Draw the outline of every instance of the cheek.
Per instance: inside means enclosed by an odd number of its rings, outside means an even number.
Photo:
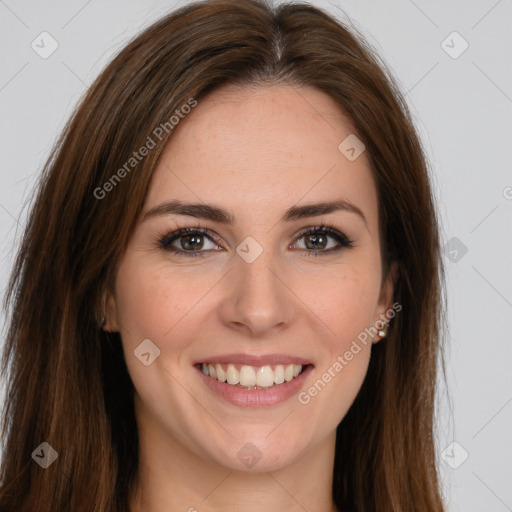
[[[152,264],[135,257],[128,257],[120,264],[116,284],[116,299],[117,313],[127,367],[135,387],[143,402],[156,412],[164,404],[169,407],[176,407],[175,398],[184,392],[173,377],[176,366],[190,341],[187,335],[191,319],[190,311],[199,309],[195,305],[204,292],[193,280],[178,276],[160,263]],[[157,364],[144,365],[134,354],[141,351],[139,347],[143,341],[149,339],[159,350]]]
[[[323,355],[321,362],[315,373],[314,385],[307,389],[300,402],[319,409],[318,414],[332,424],[341,421],[358,393],[363,382],[368,368],[373,336],[368,333],[369,328],[373,325],[375,309],[379,294],[380,276],[377,269],[368,266],[363,271],[352,267],[345,267],[338,272],[332,274],[329,279],[320,279],[323,286],[317,288],[305,287],[299,292],[308,298],[306,302],[317,318],[318,327],[324,334],[318,337],[317,342]]]
[[[134,260],[126,260],[119,268],[116,286],[116,295],[117,315],[124,341],[135,342],[147,338],[161,340],[175,328],[179,328],[179,322],[188,314],[203,292],[202,286],[199,290],[195,280],[180,278],[159,265],[155,266],[145,265]]]
[[[372,325],[379,295],[380,276],[377,268],[369,266],[363,269],[352,266],[343,266],[325,276],[317,276],[316,281],[309,280],[297,286],[297,295],[301,297],[325,328],[324,332],[329,334],[326,339],[331,351],[340,352],[353,339],[366,328]]]

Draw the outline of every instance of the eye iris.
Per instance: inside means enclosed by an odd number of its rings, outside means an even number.
[[[306,247],[312,249],[325,248],[326,244],[326,239],[325,235],[322,235],[314,234],[312,235],[306,235],[305,238],[305,243]],[[313,243],[312,244],[311,248],[308,243],[308,242],[309,242]],[[323,240],[320,243],[319,240]]]
[[[192,234],[188,235],[181,236],[181,245],[183,249],[196,250],[201,249],[203,245],[204,241],[202,235]],[[182,241],[186,238],[186,242]]]

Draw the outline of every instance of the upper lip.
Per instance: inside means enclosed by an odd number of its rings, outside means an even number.
[[[232,354],[222,354],[204,358],[196,361],[194,364],[198,364],[202,363],[209,364],[221,363],[226,364],[230,363],[258,367],[269,365],[284,364],[294,364],[307,365],[312,363],[309,360],[296,356],[284,354],[267,354],[258,356],[254,355],[240,353]]]

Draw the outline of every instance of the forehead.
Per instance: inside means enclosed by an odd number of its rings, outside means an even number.
[[[254,87],[225,87],[200,100],[195,108],[181,121],[166,148],[154,173],[147,200],[148,207],[175,198],[197,202],[216,203],[232,211],[237,219],[254,213],[274,215],[295,203],[345,199],[357,204],[363,210],[370,224],[377,226],[377,195],[370,166],[365,152],[351,162],[340,150],[338,145],[354,132],[351,122],[329,96],[312,87],[293,87],[286,84]]]

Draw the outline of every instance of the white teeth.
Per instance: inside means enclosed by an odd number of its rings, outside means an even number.
[[[261,387],[271,387],[274,383],[274,373],[270,366],[264,366],[259,369],[257,373],[256,384]]]
[[[214,364],[208,364],[202,363],[202,369],[203,373],[208,376],[221,382],[226,382],[231,385],[239,385],[244,387],[253,388],[257,387],[266,388],[273,386],[275,384],[281,384],[285,382],[289,382],[294,378],[298,377],[302,370],[302,365],[298,365],[290,364],[285,367],[284,365],[276,365],[273,370],[269,364],[258,368],[247,365],[242,365],[239,372],[233,364],[228,364],[226,369],[220,363]]]
[[[280,384],[284,382],[284,369],[282,365],[277,365],[274,372],[274,380],[275,384]]]
[[[288,382],[292,380],[294,372],[294,365],[291,364],[287,366],[284,372],[284,376],[286,381]]]
[[[257,379],[255,371],[253,367],[249,366],[241,366],[239,374],[239,381],[240,385],[245,386],[252,386],[256,385]]]
[[[217,379],[218,380],[221,382],[225,382],[226,380],[226,374],[222,368],[220,364],[216,364],[215,369],[216,369]]]
[[[226,375],[227,379],[227,382],[230,384],[235,385],[239,383],[239,373],[236,369],[233,364],[228,364]]]

